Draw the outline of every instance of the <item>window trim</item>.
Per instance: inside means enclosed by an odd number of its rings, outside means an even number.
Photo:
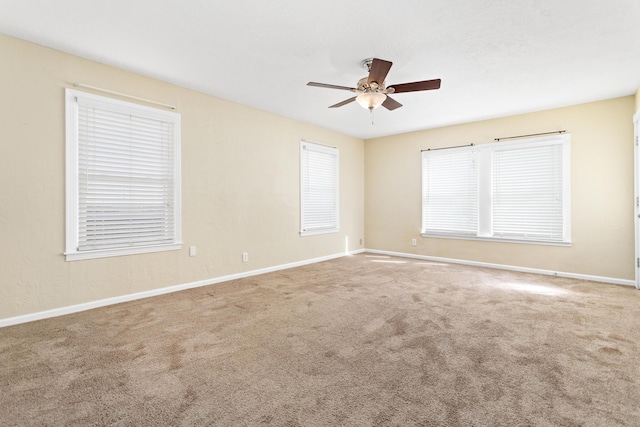
[[[475,145],[467,147],[455,147],[455,150],[478,151],[479,166],[478,177],[478,198],[479,202],[478,211],[478,235],[472,235],[460,233],[443,233],[425,232],[424,215],[425,192],[424,185],[424,159],[421,163],[421,179],[422,183],[421,204],[421,237],[451,239],[517,243],[568,247],[572,245],[571,234],[571,143],[570,133],[557,135],[523,139],[518,141],[500,142]],[[492,152],[517,146],[529,148],[554,144],[562,145],[562,155],[563,167],[562,174],[563,196],[563,239],[558,241],[503,237],[494,237],[487,230],[491,231],[492,193]]]
[[[65,168],[66,180],[65,186],[66,194],[66,208],[65,253],[66,261],[71,261],[118,256],[174,250],[180,250],[182,246],[181,213],[181,137],[180,114],[76,90],[68,88],[65,90],[66,160]],[[125,109],[131,112],[147,117],[152,117],[170,121],[174,124],[173,182],[174,186],[174,231],[173,242],[169,243],[117,248],[84,250],[80,251],[77,249],[79,238],[79,198],[80,194],[78,189],[79,177],[79,122],[78,118],[79,110],[78,98],[112,104],[117,109]]]
[[[302,140],[299,145],[300,167],[300,236],[306,236],[336,233],[340,231],[340,206],[339,202],[340,198],[339,167],[340,169],[339,152],[337,148]],[[304,154],[304,150],[309,148],[314,151],[328,153],[335,155],[335,213],[335,226],[328,228],[319,228],[307,230],[304,229],[305,221],[304,222],[305,212],[304,179],[305,171]]]

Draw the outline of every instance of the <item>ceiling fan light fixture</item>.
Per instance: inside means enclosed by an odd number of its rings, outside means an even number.
[[[382,93],[378,92],[366,92],[357,96],[356,100],[363,108],[367,109],[372,110],[380,106],[386,99],[386,95]]]

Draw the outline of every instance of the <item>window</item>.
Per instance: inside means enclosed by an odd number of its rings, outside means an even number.
[[[301,236],[335,232],[339,231],[339,193],[338,189],[339,175],[339,151],[335,148],[301,141],[300,146],[301,181]]]
[[[444,150],[424,152],[423,159],[423,216],[424,230],[434,233],[476,235],[478,231],[478,183],[477,150],[467,150],[451,149]]]
[[[180,114],[174,113],[68,89],[66,93],[67,161],[66,167],[67,201],[66,260],[72,260],[181,249],[180,197]]]
[[[550,137],[439,150],[424,151],[422,166],[423,209],[422,234],[428,237],[442,237],[471,238],[561,244],[570,244],[570,135],[559,135]]]

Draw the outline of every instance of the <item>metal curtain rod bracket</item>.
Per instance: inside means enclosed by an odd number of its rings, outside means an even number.
[[[84,88],[102,92],[128,98],[133,99],[160,106],[173,110],[177,110],[175,106],[147,99],[126,94],[119,92],[79,83],[73,83],[74,87]]]
[[[558,130],[560,131],[556,131],[540,133],[524,135],[512,136],[508,137],[496,138],[493,140],[497,141],[522,138],[528,137],[541,136],[555,134],[561,134],[566,132],[566,130]]]
[[[433,149],[429,148],[424,150],[421,150],[421,152],[430,151],[434,151],[448,149],[458,148],[465,147],[473,146],[476,144],[471,143],[471,144],[455,146],[450,147],[434,148]]]

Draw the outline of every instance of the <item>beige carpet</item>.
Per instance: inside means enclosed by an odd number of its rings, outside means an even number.
[[[71,426],[98,425],[139,426],[177,425],[256,426],[640,426],[640,293],[631,287],[363,254],[312,265],[37,322],[0,329],[0,425],[30,425]]]

